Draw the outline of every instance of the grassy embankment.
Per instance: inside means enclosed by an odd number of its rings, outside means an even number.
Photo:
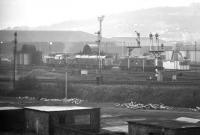
[[[200,106],[200,95],[199,86],[179,86],[167,85],[163,86],[159,85],[110,85],[103,85],[83,84],[70,84],[69,87],[69,96],[72,97],[76,97],[87,100],[91,101],[100,102],[127,102],[131,101],[143,103],[161,103],[172,106],[187,107],[193,107]]]

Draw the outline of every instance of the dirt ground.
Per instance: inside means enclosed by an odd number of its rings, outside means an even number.
[[[171,110],[135,110],[122,107],[118,107],[114,105],[117,103],[95,103],[84,101],[80,103],[74,104],[76,103],[69,103],[53,100],[55,101],[45,101],[40,99],[30,98],[9,97],[0,97],[0,106],[22,106],[20,107],[26,106],[43,105],[71,106],[84,106],[97,107],[101,108],[101,128],[104,129],[112,131],[128,132],[128,128],[127,121],[131,121],[131,120],[135,121],[144,120],[163,119],[161,120],[170,119],[175,119],[179,117],[188,117],[198,119],[200,119],[200,113],[198,112],[191,111],[190,109],[186,108],[175,108]]]

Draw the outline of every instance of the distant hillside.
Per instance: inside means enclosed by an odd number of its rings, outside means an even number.
[[[96,36],[85,32],[79,31],[17,31],[18,33],[18,41],[21,42],[72,42],[89,41],[96,41],[97,39],[97,37]],[[10,30],[6,31],[7,30],[3,30],[1,31],[0,32],[0,41],[13,41],[14,39],[14,30]]]
[[[160,7],[148,9],[144,9],[136,11],[121,13],[120,14],[106,15],[102,25],[103,25],[103,37],[120,37],[131,36],[135,35],[134,30],[141,32],[141,36],[148,37],[149,32],[157,32],[161,35],[160,37],[166,40],[179,40],[189,41],[200,40],[200,3],[196,3],[186,7]],[[38,30],[78,30],[87,32],[91,33],[95,33],[98,29],[98,23],[97,18],[93,18],[87,20],[69,21],[47,26],[42,26],[35,28],[31,29]],[[20,30],[20,26],[15,28]],[[23,26],[21,29],[26,29]]]

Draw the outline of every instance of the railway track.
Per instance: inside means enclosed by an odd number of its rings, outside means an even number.
[[[195,81],[165,81],[161,82],[153,81],[112,81],[102,80],[104,81],[100,84],[109,85],[178,85],[195,86],[200,86],[200,83]],[[68,80],[68,83],[77,84],[75,83],[82,84],[95,84],[98,82],[95,80]],[[64,80],[58,79],[38,79],[38,82],[43,83],[48,83],[48,84],[61,82],[61,80],[64,84]],[[9,80],[4,80],[4,82],[7,81],[11,81]],[[1,78],[0,81],[2,80]]]

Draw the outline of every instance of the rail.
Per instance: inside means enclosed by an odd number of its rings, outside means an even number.
[[[141,81],[135,81],[123,80],[125,81],[121,80],[106,80],[101,83],[101,84],[108,85],[118,85],[116,84],[125,85],[187,85],[185,86],[189,85],[193,85],[198,86],[200,85],[200,80],[183,81],[166,81],[158,82],[153,80]],[[95,84],[98,82],[95,80],[68,80],[68,83],[77,84],[77,83],[80,84]],[[64,80],[58,79],[38,79],[37,78],[38,82],[43,83],[53,83],[64,82]],[[0,78],[0,82],[11,82],[11,79],[9,78]]]
[[[155,85],[198,85],[198,86],[200,85],[199,81],[164,81],[160,82],[148,80],[146,81],[132,81],[124,80],[126,81],[121,80],[117,81],[118,80],[111,81],[113,80],[105,80],[107,81],[103,81],[102,84],[108,85],[113,84],[111,85],[119,84],[124,85],[122,84],[127,85],[152,85],[150,84]],[[95,84],[98,82],[95,80],[68,80],[68,83],[72,83],[73,85],[73,83],[78,84],[76,83],[83,84]],[[39,82],[44,83],[55,83],[60,81],[60,80],[54,79],[39,79]],[[61,80],[62,81],[64,82],[64,80]]]

